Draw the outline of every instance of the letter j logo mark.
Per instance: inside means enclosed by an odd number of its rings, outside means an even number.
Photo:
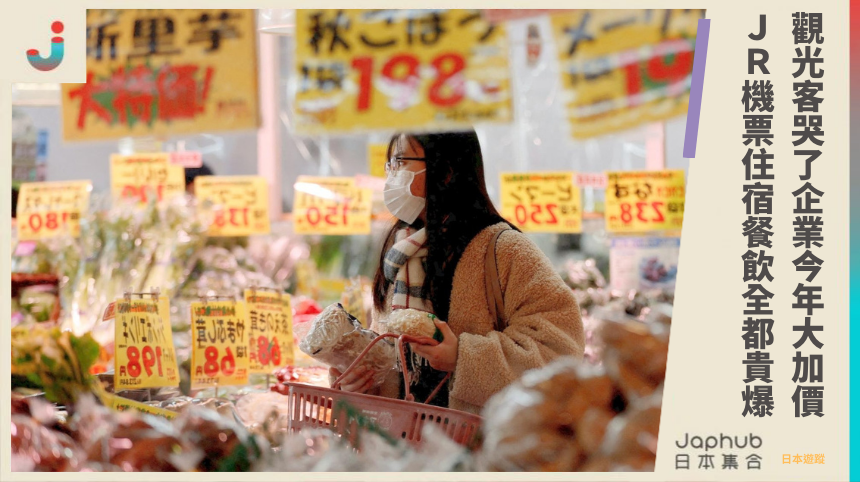
[[[46,58],[42,57],[37,49],[31,49],[27,51],[27,56],[30,63],[33,67],[40,71],[50,71],[56,68],[62,61],[64,54],[64,40],[59,34],[63,33],[64,27],[63,23],[59,21],[54,21],[51,27],[53,33],[58,35],[52,38],[50,55]]]

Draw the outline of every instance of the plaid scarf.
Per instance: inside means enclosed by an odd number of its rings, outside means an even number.
[[[385,256],[383,272],[386,279],[394,284],[394,291],[391,309],[415,309],[433,313],[430,301],[422,298],[421,293],[425,277],[425,270],[424,265],[428,252],[427,243],[427,235],[425,229],[415,231],[411,228],[406,228],[398,231],[395,236],[395,242]]]

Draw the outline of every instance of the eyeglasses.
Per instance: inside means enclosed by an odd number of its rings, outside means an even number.
[[[415,161],[426,162],[426,158],[408,157],[392,157],[385,165],[385,173],[395,172],[404,167],[405,163],[404,161]]]

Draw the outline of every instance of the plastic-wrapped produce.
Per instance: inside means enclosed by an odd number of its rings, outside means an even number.
[[[614,419],[607,427],[603,446],[601,448],[602,453],[609,461],[612,471],[652,471],[655,465],[659,427],[661,413],[662,391],[658,391],[649,397],[641,400],[622,415]]]
[[[182,441],[188,446],[194,447],[202,451],[203,456],[196,468],[200,471],[248,471],[251,466],[268,448],[262,440],[249,434],[244,425],[235,420],[222,416],[217,412],[201,407],[194,406],[187,410],[176,419],[174,425],[181,436]]]
[[[380,321],[380,325],[386,333],[391,333],[432,338],[437,334],[438,330],[434,322],[435,316],[429,313],[423,311],[412,309],[399,309],[391,312],[384,320]]]
[[[359,322],[345,311],[340,304],[332,304],[315,318],[311,327],[299,346],[301,351],[315,359],[343,372],[377,336],[374,332],[362,328]],[[376,387],[383,382],[390,371],[396,369],[396,356],[394,347],[384,340],[375,344],[362,361],[362,365],[376,372],[374,380]]]

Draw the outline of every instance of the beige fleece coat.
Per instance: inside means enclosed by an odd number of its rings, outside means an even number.
[[[483,229],[468,245],[459,262],[454,275],[448,324],[458,337],[459,347],[455,371],[449,383],[449,408],[478,414],[490,397],[520,377],[524,371],[543,366],[555,358],[566,355],[581,357],[584,351],[585,337],[578,305],[571,291],[539,248],[523,234],[513,230],[502,233],[497,242],[497,262],[504,302],[506,327],[503,332],[494,331],[495,320],[491,317],[485,285],[485,257],[492,235],[508,226],[504,222]],[[399,374],[392,374],[378,392],[381,396],[397,397],[399,393]],[[375,313],[371,329],[379,332],[378,322],[389,313]]]

